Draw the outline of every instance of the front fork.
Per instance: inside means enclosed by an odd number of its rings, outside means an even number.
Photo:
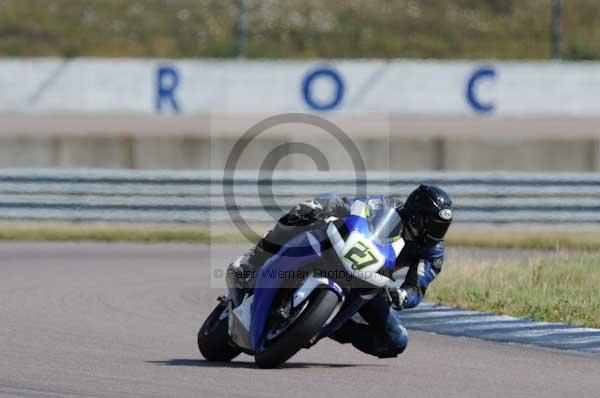
[[[294,308],[300,305],[318,288],[327,288],[335,292],[338,296],[338,303],[334,309],[334,310],[323,326],[320,333],[313,337],[309,342],[309,346],[314,345],[320,338],[324,336],[323,331],[327,330],[329,326],[339,313],[343,306],[345,301],[345,295],[342,289],[335,281],[325,278],[319,278],[312,276],[303,282],[303,283],[294,294],[292,300],[292,305]]]
[[[250,330],[253,296],[240,298],[240,303],[237,305],[229,293],[220,297],[218,300],[227,305],[229,314],[229,333],[233,341],[245,351],[253,349],[250,337]],[[302,306],[305,302],[317,288],[326,288],[335,292],[338,296],[339,300],[334,310],[324,325],[325,329],[334,320],[344,305],[345,299],[344,293],[339,285],[332,280],[325,278],[318,278],[310,275],[294,293],[291,298],[290,306],[290,310]],[[322,335],[320,332],[311,340],[309,345],[315,344]]]

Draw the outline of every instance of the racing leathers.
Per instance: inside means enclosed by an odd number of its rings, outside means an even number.
[[[421,302],[429,285],[442,270],[444,258],[443,241],[432,247],[424,247],[415,242],[407,231],[400,231],[405,241],[405,245],[397,257],[394,272],[407,267],[407,272],[404,281],[396,291],[396,302],[390,306],[390,291],[381,291],[362,306],[358,312],[361,319],[354,317],[346,322],[329,337],[343,344],[350,343],[361,351],[382,358],[396,356],[404,351],[408,342],[407,332],[402,325],[398,310],[415,307]],[[375,206],[384,201],[397,208],[402,205],[394,199],[379,195],[362,198],[348,198],[333,194],[319,196],[310,202],[301,203],[281,218],[273,230],[262,239],[247,260],[253,270],[258,270],[267,259],[278,252],[283,245],[294,237],[315,227],[315,223],[333,217],[341,218],[347,216],[354,201],[359,199]]]

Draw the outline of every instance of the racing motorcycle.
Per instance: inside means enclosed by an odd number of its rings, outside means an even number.
[[[227,274],[228,294],[219,298],[219,303],[205,321],[198,333],[198,345],[201,353],[209,361],[228,362],[243,352],[254,356],[256,364],[263,369],[279,367],[303,348],[308,348],[337,330],[389,282],[396,258],[405,244],[400,234],[402,223],[396,210],[381,201],[357,201],[353,203],[349,216],[340,219],[332,217],[313,229],[296,236],[284,245],[279,252],[268,260],[258,272],[252,294],[244,294],[234,275]]]

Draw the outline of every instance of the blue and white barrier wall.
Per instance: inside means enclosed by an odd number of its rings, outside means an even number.
[[[145,115],[166,114],[193,114],[209,112],[246,112],[273,113],[293,111],[336,112],[376,111],[419,116],[458,116],[559,117],[563,116],[586,117],[600,116],[600,62],[472,62],[351,60],[322,62],[312,61],[266,61],[90,59],[2,59],[0,63],[0,114],[24,113],[139,114]]]

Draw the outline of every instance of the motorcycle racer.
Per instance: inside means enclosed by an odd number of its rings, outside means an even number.
[[[230,269],[244,271],[238,282],[243,291],[249,292],[253,287],[253,276],[257,270],[287,242],[301,233],[314,229],[316,224],[334,217],[338,218],[347,216],[355,200],[365,201],[372,208],[380,207],[384,202],[396,208],[402,222],[397,232],[398,236],[403,238],[405,243],[395,262],[395,270],[408,269],[403,283],[393,281],[360,308],[358,313],[362,319],[351,319],[346,322],[334,333],[329,337],[343,344],[350,343],[362,352],[382,358],[395,357],[406,349],[408,342],[408,336],[399,316],[399,310],[416,307],[422,301],[428,287],[442,270],[445,255],[443,239],[452,221],[452,202],[448,194],[440,188],[432,185],[421,185],[409,195],[404,203],[393,198],[377,195],[364,198],[348,198],[333,194],[320,195],[313,200],[299,204],[280,219],[273,230],[269,231],[256,247],[230,265]]]

